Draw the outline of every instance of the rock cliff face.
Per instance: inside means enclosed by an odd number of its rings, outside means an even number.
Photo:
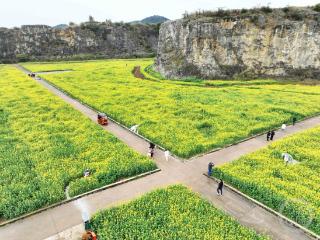
[[[158,27],[149,25],[110,24],[93,22],[71,27],[64,29],[57,29],[42,25],[30,26],[23,26],[19,28],[12,29],[0,28],[0,61],[31,60],[44,60],[70,58],[80,55],[83,57],[97,56],[109,58],[122,57],[136,57],[155,55],[156,53],[158,38]]]
[[[177,78],[193,76],[209,78],[253,77],[257,76],[294,77],[307,77],[320,79],[320,13],[309,10],[301,15],[294,14],[291,18],[285,15],[284,10],[271,14],[257,13],[244,16],[240,14],[225,17],[207,16],[199,15],[165,23],[161,26],[159,40],[157,62],[157,69],[165,76],[171,78]]]

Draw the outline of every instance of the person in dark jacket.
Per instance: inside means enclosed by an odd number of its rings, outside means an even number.
[[[273,130],[271,131],[270,140],[273,141],[275,135],[275,131]]]
[[[150,141],[149,147],[149,151],[148,155],[152,158],[153,158],[155,150],[155,144],[151,142]]]
[[[223,191],[224,183],[222,179],[220,179],[220,181],[218,185],[217,192],[218,195],[223,195]]]
[[[210,162],[208,165],[208,175],[211,176],[212,174],[212,170],[214,166],[214,163]]]
[[[267,134],[267,141],[269,141],[271,137],[271,131],[268,131]]]
[[[154,154],[154,148],[149,148],[149,153],[148,153],[151,158],[153,158]]]
[[[292,120],[293,126],[294,126],[297,120],[296,116],[295,118],[294,116]]]
[[[152,149],[156,148],[155,147],[155,144],[151,142],[150,143],[149,148]]]

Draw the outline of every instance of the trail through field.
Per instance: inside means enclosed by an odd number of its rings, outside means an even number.
[[[244,155],[255,151],[268,145],[265,136],[259,136],[235,145],[198,157],[196,157],[189,161],[183,162],[171,156],[167,162],[163,150],[156,148],[154,159],[157,165],[162,171],[158,173],[112,188],[87,196],[81,199],[90,208],[90,212],[94,213],[102,209],[129,201],[148,192],[157,188],[173,184],[180,183],[190,187],[212,203],[216,207],[223,210],[235,218],[242,224],[252,228],[260,233],[264,233],[270,236],[274,239],[295,240],[310,239],[303,231],[283,221],[266,210],[250,202],[234,192],[225,189],[224,196],[217,196],[215,192],[218,184],[202,175],[206,172],[208,163],[212,161],[217,166],[233,161]],[[75,228],[79,230],[80,226],[82,222],[81,211],[75,206],[74,201],[40,213],[0,228],[0,234],[3,239],[40,239],[70,239],[70,234]],[[109,125],[103,128],[114,135],[129,146],[145,156],[148,152],[149,142],[145,139],[135,134],[124,127],[111,120]],[[37,77],[36,81],[43,86],[92,120],[96,122],[96,111],[88,107],[59,90],[44,80]],[[280,139],[287,136],[316,126],[320,124],[320,117],[314,117],[299,123],[294,126],[290,126],[284,131],[280,130],[276,132],[276,139]],[[18,65],[16,66],[27,74],[30,72]]]
[[[74,70],[54,70],[50,71],[46,71],[40,72],[35,72],[35,74],[39,74],[44,75],[49,74],[53,74],[64,73],[71,72]]]

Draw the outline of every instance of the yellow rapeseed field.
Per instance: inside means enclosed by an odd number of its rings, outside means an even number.
[[[124,178],[155,169],[155,164],[147,158],[140,155],[132,150],[68,105],[19,71],[12,66],[0,65],[0,167],[1,171],[0,186],[1,197],[0,202],[0,218],[9,219],[20,215],[60,201],[66,198],[64,190],[68,185],[70,188],[69,192],[71,196],[86,192]],[[84,169],[90,169],[92,175],[84,180],[83,175]]]
[[[182,185],[175,185],[164,189],[160,189],[147,194],[142,197],[127,204],[102,211],[94,216],[92,220],[92,225],[100,240],[112,239],[117,240],[145,239],[152,240],[180,239],[187,240],[247,240],[265,240],[269,238],[258,234],[251,230],[242,226],[235,220],[214,207],[207,201],[201,198]]]
[[[240,190],[277,211],[312,230],[320,235],[320,131],[320,126],[316,128],[300,133],[274,143],[269,147],[243,157],[236,161],[215,170],[214,175],[222,178]],[[282,153],[289,153],[299,163],[295,165],[286,165],[282,157]]]
[[[34,71],[62,70],[67,69],[74,71],[69,72],[43,75],[43,77],[76,98],[101,111],[105,112],[110,116],[129,127],[138,124],[140,133],[148,138],[179,156],[185,158],[236,142],[250,136],[281,125],[283,123],[290,123],[293,116],[299,119],[316,114],[320,112],[320,86],[306,86],[271,80],[243,81],[174,81],[164,80],[148,75],[153,80],[144,80],[135,78],[132,73],[133,67],[138,66],[143,70],[154,62],[149,59],[137,60],[114,60],[36,64],[28,63],[24,66]]]

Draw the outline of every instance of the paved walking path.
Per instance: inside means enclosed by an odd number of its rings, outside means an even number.
[[[81,210],[78,207],[84,205],[91,214],[108,207],[124,203],[153,190],[153,189],[173,184],[177,184],[181,183],[190,187],[212,203],[216,207],[221,209],[233,216],[242,224],[252,228],[261,233],[265,233],[269,235],[274,239],[295,240],[310,239],[304,232],[290,225],[257,205],[253,204],[237,194],[226,189],[223,197],[215,195],[216,184],[215,182],[203,176],[209,162],[214,161],[217,166],[230,162],[237,159],[243,155],[257,150],[268,145],[265,140],[265,136],[260,136],[233,146],[199,157],[193,159],[188,162],[182,162],[178,159],[172,158],[167,162],[164,157],[164,152],[159,149],[156,150],[154,158],[158,166],[162,171],[152,175],[100,192],[84,197],[80,199],[35,215],[0,228],[0,235],[2,239],[31,240],[37,240],[49,238],[50,240],[63,239],[78,239],[82,226]],[[149,144],[148,142],[124,128],[112,122],[105,129],[113,134],[132,148],[142,154],[146,154]],[[96,121],[96,112],[68,96],[41,79],[37,79],[38,83],[42,85],[94,121]],[[276,139],[282,138],[291,134],[314,127],[320,124],[320,117],[315,117],[289,127],[284,131],[276,131]],[[19,68],[25,72],[28,73],[25,69]]]

